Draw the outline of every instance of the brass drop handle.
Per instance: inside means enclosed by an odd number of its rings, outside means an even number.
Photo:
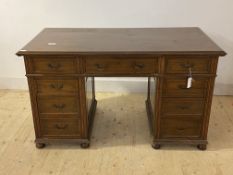
[[[143,69],[145,65],[141,63],[135,63],[134,65],[134,69],[139,70]]]
[[[57,63],[49,63],[48,66],[50,69],[55,69],[55,70],[60,68],[61,66],[61,64]]]
[[[53,106],[57,109],[62,110],[60,109],[64,109],[66,105],[64,104],[54,104]]]
[[[105,69],[105,65],[97,64],[95,64],[95,68],[96,67],[98,71],[103,71]]]
[[[66,129],[68,126],[68,124],[57,124],[54,126],[58,129]]]
[[[183,90],[187,90],[191,88],[187,88],[187,86],[179,85],[178,88]]]
[[[190,108],[187,106],[179,106],[177,107],[183,110],[186,110]]]
[[[194,64],[190,63],[186,62],[188,63],[183,64],[183,63],[180,65],[184,68],[193,68],[194,66]]]
[[[184,131],[186,129],[184,128],[177,128],[178,131]]]
[[[61,89],[65,86],[61,83],[62,84],[53,84],[49,85],[51,86],[51,88],[60,90]]]

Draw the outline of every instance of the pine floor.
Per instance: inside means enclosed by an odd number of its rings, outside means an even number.
[[[165,145],[159,150],[154,150],[150,145],[151,140],[148,127],[145,106],[145,95],[141,94],[97,93],[98,104],[94,126],[91,147],[88,149],[81,149],[79,145],[69,144],[63,144],[49,145],[43,149],[36,149],[34,143],[34,135],[28,91],[18,91],[0,90],[0,175],[34,175],[39,174],[44,175],[48,174],[63,175],[145,175],[233,175],[233,97],[227,96],[214,96],[208,137],[209,143],[207,151],[200,151],[192,146],[171,146]]]

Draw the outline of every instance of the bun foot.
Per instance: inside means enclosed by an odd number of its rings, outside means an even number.
[[[160,149],[161,145],[159,144],[157,144],[153,143],[152,146],[154,149]]]
[[[45,147],[45,144],[43,143],[36,143],[36,148],[41,149]]]
[[[80,144],[81,148],[83,148],[84,149],[89,148],[90,144],[91,143],[82,143]]]
[[[207,146],[204,144],[201,144],[197,145],[197,147],[198,149],[203,151],[206,150]]]

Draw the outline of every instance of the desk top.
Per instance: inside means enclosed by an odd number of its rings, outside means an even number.
[[[203,54],[223,56],[227,54],[211,40],[201,29],[192,27],[194,28],[46,28],[39,33],[34,39],[27,44],[24,48],[17,52],[17,55],[51,54],[75,54],[79,55],[88,54],[154,54],[159,55],[176,54]]]

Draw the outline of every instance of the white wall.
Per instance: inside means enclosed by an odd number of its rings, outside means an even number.
[[[233,94],[233,80],[232,76],[233,58],[233,0],[140,0],[79,0],[41,0],[37,1],[29,0],[1,0],[0,5],[0,88],[26,88],[26,82],[24,76],[25,72],[22,58],[18,58],[13,54],[24,45],[42,29],[45,27],[174,27],[199,26],[228,53],[227,57],[220,59],[220,63],[218,68],[217,87],[220,87],[219,92],[223,94]],[[14,85],[15,81],[18,83]]]

